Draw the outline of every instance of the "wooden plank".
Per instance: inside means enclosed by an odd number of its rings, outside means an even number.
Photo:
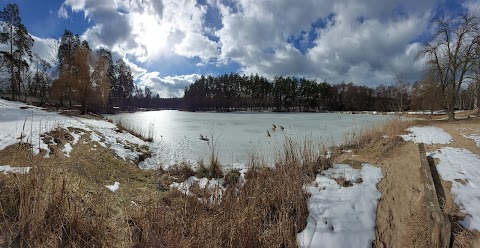
[[[451,224],[447,216],[441,211],[436,189],[428,161],[423,143],[418,144],[420,154],[421,164],[421,169],[423,178],[425,195],[425,204],[428,223],[430,234],[430,243],[431,247],[440,248],[445,248],[449,247],[450,243],[451,233]]]

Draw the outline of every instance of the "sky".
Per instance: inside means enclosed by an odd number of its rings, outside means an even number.
[[[181,97],[185,87],[203,75],[220,75],[225,73],[258,74],[271,78],[282,75],[308,78],[331,83],[352,82],[373,87],[382,84],[393,84],[397,75],[411,82],[421,79],[424,61],[415,58],[420,47],[431,38],[433,18],[442,14],[451,15],[460,13],[466,9],[479,9],[475,0],[300,0],[64,0],[39,1],[35,0],[0,0],[1,9],[8,3],[16,3],[19,7],[22,21],[36,42],[32,51],[47,59],[53,59],[56,55],[56,45],[64,30],[68,29],[88,42],[92,49],[104,47],[112,51],[114,59],[124,58],[131,67],[136,84],[142,87],[147,86],[162,97]]]

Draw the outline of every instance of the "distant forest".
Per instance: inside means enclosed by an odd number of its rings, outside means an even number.
[[[141,88],[136,85],[128,62],[121,58],[113,61],[111,52],[105,48],[91,49],[88,42],[75,35],[70,30],[65,30],[57,46],[52,47],[52,54],[58,54],[53,61],[47,61],[31,51],[35,42],[21,21],[20,12],[16,4],[8,4],[0,12],[0,42],[4,48],[0,53],[0,97],[9,99],[34,102],[40,105],[54,104],[61,107],[79,108],[82,114],[89,112],[104,113],[119,109],[123,111],[134,111],[139,108],[152,109],[180,109],[190,111],[304,111],[308,112],[325,111],[374,111],[435,110],[446,109],[450,119],[454,119],[454,109],[474,109],[480,107],[480,19],[471,12],[449,18],[440,18],[436,20],[436,35],[431,42],[423,46],[417,56],[426,60],[424,78],[416,82],[408,82],[399,74],[391,85],[382,85],[371,87],[347,83],[334,84],[301,78],[280,76],[272,79],[257,75],[228,74],[216,76],[203,76],[185,88],[184,97],[163,99],[147,87]]]
[[[271,81],[264,77],[256,75],[247,76],[236,74],[227,74],[217,77],[202,77],[185,89],[183,105],[189,111],[236,111],[240,110],[259,111],[280,111],[284,112],[301,111],[359,111],[363,110],[394,111],[409,107],[408,93],[405,89],[402,93],[396,86],[381,86],[374,88],[347,83],[332,85],[324,81],[320,83],[303,78],[287,77],[276,77]],[[403,94],[403,102],[398,101]]]

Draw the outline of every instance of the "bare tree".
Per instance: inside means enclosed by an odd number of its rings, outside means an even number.
[[[397,108],[398,112],[403,112],[403,107],[405,103],[405,99],[406,100],[409,87],[409,83],[405,80],[402,74],[397,74],[396,76],[396,80],[395,87],[397,91]]]
[[[479,17],[473,13],[467,11],[466,13],[450,18],[440,17],[434,20],[436,26],[436,30],[432,40],[421,49],[418,56],[426,59],[426,72],[435,74],[441,87],[445,100],[445,105],[449,120],[455,120],[455,104],[459,96],[462,85],[470,75],[475,64],[478,59],[478,53],[476,52],[479,46]]]

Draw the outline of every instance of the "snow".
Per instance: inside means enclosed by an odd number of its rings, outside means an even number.
[[[174,181],[170,186],[172,189],[177,189],[186,195],[193,196],[194,194],[189,190],[193,185],[198,184],[200,189],[206,189],[209,193],[208,199],[198,198],[199,201],[205,203],[205,204],[218,202],[222,197],[225,190],[223,186],[224,182],[223,178],[219,179],[211,178],[213,179],[203,178],[198,178],[193,176],[182,182],[178,183]]]
[[[66,116],[59,115],[58,112],[48,112],[36,107],[17,102],[8,101],[0,99],[0,150],[1,150],[10,145],[20,142],[27,142],[32,144],[34,154],[38,154],[42,148],[43,149],[48,150],[48,146],[42,142],[39,142],[41,134],[48,132],[58,127],[66,127],[71,126],[85,129],[86,126],[71,118]]]
[[[70,157],[70,153],[73,149],[71,145],[69,144],[71,143],[67,143],[63,146],[65,147],[61,150],[63,151],[65,156],[68,157]]]
[[[101,146],[106,147],[108,146],[110,149],[114,150],[118,157],[123,159],[132,161],[138,158],[140,153],[132,150],[132,145],[142,146],[145,145],[149,145],[148,143],[129,133],[123,132],[119,132],[115,124],[106,121],[80,118],[76,118],[81,122],[97,132],[91,132],[90,138],[94,141],[97,141]],[[103,138],[104,142],[101,142]]]
[[[308,187],[307,189],[312,195],[308,202],[308,207],[310,212],[305,230],[297,234],[297,241],[300,247],[371,247],[372,242],[375,238],[375,232],[376,210],[377,202],[381,195],[376,186],[382,177],[381,169],[368,164],[364,164],[361,169],[354,169],[348,165],[343,165],[337,164],[332,168],[324,172],[323,175],[317,175],[314,185]],[[343,177],[352,182],[353,186],[349,187],[342,187],[334,180]],[[364,179],[362,183],[354,182],[360,178]]]
[[[191,194],[189,188],[193,185],[197,183],[201,189],[203,189],[207,188],[212,189],[223,188],[224,179],[219,179],[211,178],[213,179],[204,178],[200,178],[200,179],[194,176],[192,176],[183,182],[177,183],[178,182],[174,182],[169,186],[172,188],[178,189],[179,190],[183,193],[189,195]]]
[[[480,191],[478,187],[480,186],[480,157],[465,149],[446,147],[427,155],[440,160],[437,166],[437,169],[442,179],[451,182],[452,184],[451,190],[454,195],[454,201],[460,208],[461,212],[465,213],[466,215],[465,219],[459,222],[466,228],[479,231],[480,231],[480,202]]]
[[[113,185],[106,185],[105,187],[112,192],[114,192],[118,190],[119,188],[120,183],[115,181]]]
[[[446,114],[446,111],[444,110],[437,110],[435,111],[426,110],[422,111],[413,111],[407,112],[408,114],[413,115],[431,115],[429,114],[437,115],[441,115]]]
[[[30,172],[31,167],[12,167],[8,165],[2,165],[4,166],[0,166],[0,172],[3,172],[5,174],[9,173],[26,174]]]
[[[50,150],[47,144],[41,140],[41,135],[51,131],[56,128],[61,128],[65,130],[69,127],[73,127],[83,130],[78,133],[74,131],[68,132],[73,136],[73,141],[64,145],[63,151],[68,158],[71,152],[80,139],[84,132],[90,132],[90,139],[97,142],[103,147],[108,147],[114,151],[121,159],[132,161],[138,159],[140,152],[134,147],[140,147],[144,145],[149,146],[149,143],[145,142],[129,133],[117,132],[117,127],[113,124],[107,121],[65,116],[61,115],[57,112],[49,112],[37,107],[26,105],[22,103],[0,99],[0,140],[0,151],[8,146],[22,141],[32,144],[34,155],[38,154],[42,148],[46,153],[45,158],[50,157]],[[49,143],[57,145],[53,140]]]
[[[475,143],[477,147],[480,147],[480,135],[474,134],[470,135],[462,134],[462,136],[466,137],[464,138],[472,139]]]
[[[466,138],[473,140],[475,142],[476,146],[480,147],[480,128],[458,128],[456,129],[462,132],[461,135]]]
[[[405,135],[399,135],[406,141],[413,141],[414,143],[437,144],[447,144],[451,143],[453,139],[451,135],[447,133],[442,129],[437,127],[429,126],[425,126],[421,127],[419,126],[415,126],[407,129],[406,130],[412,133]]]

